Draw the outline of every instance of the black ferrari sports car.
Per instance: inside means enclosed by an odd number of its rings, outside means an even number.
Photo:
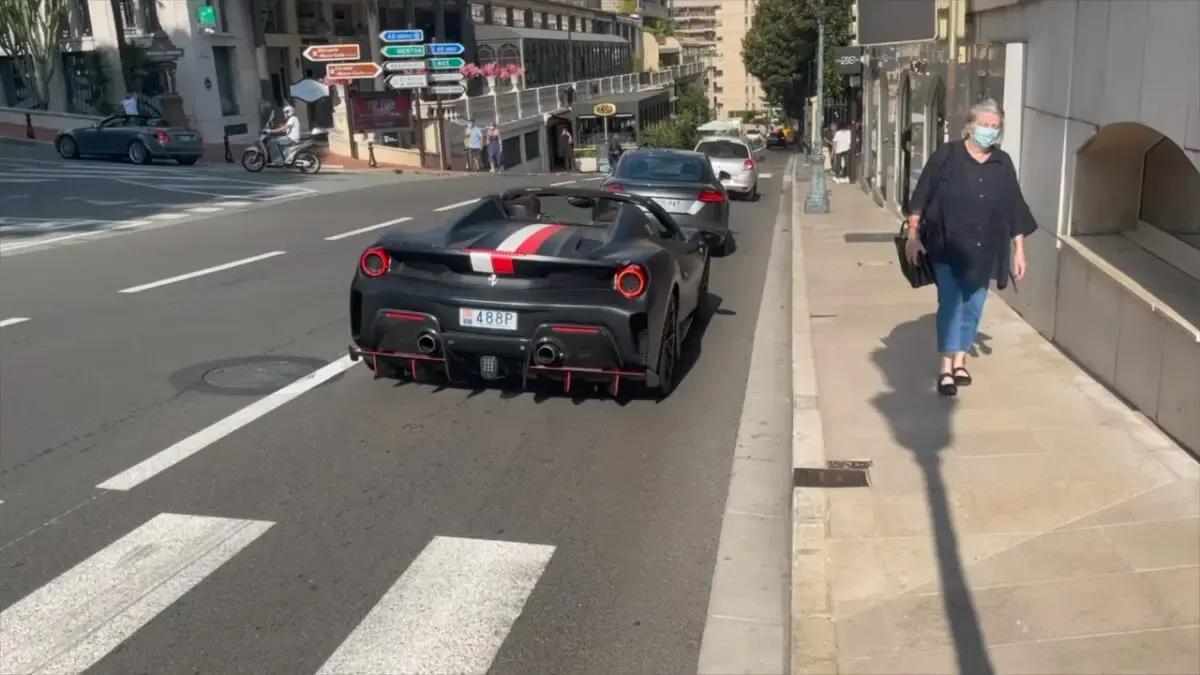
[[[532,379],[559,379],[567,391],[580,380],[605,386],[617,397],[625,380],[642,381],[661,398],[669,394],[677,382],[682,342],[695,319],[707,312],[711,244],[724,234],[683,228],[652,199],[635,195],[576,188],[530,188],[484,197],[450,223],[420,232],[388,231],[360,255],[350,292],[351,358],[364,360],[379,376],[455,382],[519,378],[524,387]]]

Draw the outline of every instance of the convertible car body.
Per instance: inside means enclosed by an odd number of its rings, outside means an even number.
[[[485,197],[451,223],[421,232],[388,232],[361,254],[350,289],[351,358],[362,358],[380,376],[449,381],[519,379],[524,387],[532,379],[559,379],[567,391],[580,379],[604,385],[617,396],[624,380],[642,380],[660,396],[668,395],[676,383],[681,346],[693,319],[707,308],[711,232],[681,229],[666,211],[649,198],[588,189],[536,188]],[[541,206],[550,200],[571,205],[550,215]]]

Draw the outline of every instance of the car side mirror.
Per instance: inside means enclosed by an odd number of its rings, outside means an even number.
[[[725,171],[721,171],[718,175],[718,179],[723,181],[731,179],[731,175]]]
[[[703,249],[705,242],[703,238],[697,238],[699,239],[694,239],[688,242],[686,249],[686,252],[691,253],[695,253],[699,252]]]
[[[593,208],[596,204],[596,200],[590,197],[571,196],[567,198],[567,201],[570,205],[581,208]]]

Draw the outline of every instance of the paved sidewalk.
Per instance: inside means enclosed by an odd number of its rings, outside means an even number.
[[[1144,418],[1128,408],[1027,325],[996,295],[989,298],[971,370],[977,381],[952,400],[936,395],[932,289],[910,290],[901,278],[891,237],[899,222],[852,185],[831,186],[833,215],[800,217],[819,413],[801,429],[804,411],[798,395],[797,437],[821,428],[825,460],[871,460],[869,488],[796,489],[793,584],[793,673],[968,674],[1200,673],[1200,465]],[[798,464],[811,466],[820,449],[797,452]]]

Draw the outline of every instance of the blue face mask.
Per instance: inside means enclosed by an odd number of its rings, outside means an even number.
[[[1000,130],[995,128],[981,127],[975,127],[972,136],[975,143],[982,148],[989,148],[997,142],[1000,134]]]

